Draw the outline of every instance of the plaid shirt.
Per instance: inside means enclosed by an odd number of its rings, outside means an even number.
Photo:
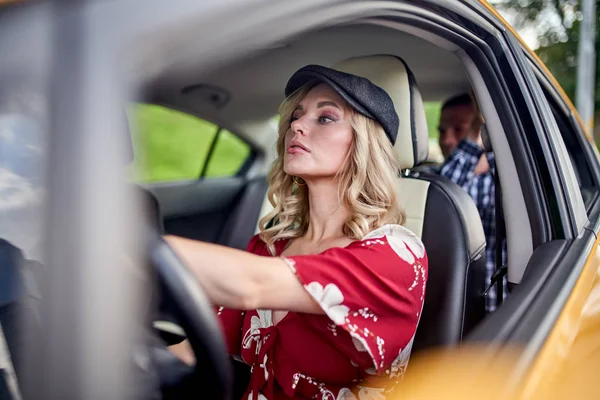
[[[485,150],[472,141],[463,139],[438,171],[439,174],[448,178],[459,185],[469,194],[476,204],[481,218],[486,239],[486,286],[490,283],[492,275],[496,269],[496,262],[495,258],[496,246],[495,190],[494,174],[495,170],[495,159],[492,152],[485,153],[489,164],[489,169],[486,173],[475,175],[475,168]],[[486,308],[488,312],[493,312],[497,306],[497,284],[488,293],[486,300]],[[504,242],[502,254],[503,262],[506,263],[506,246]],[[503,298],[507,298],[507,283],[505,275],[504,280],[504,294]]]

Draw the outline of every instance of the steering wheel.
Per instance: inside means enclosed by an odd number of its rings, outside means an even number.
[[[233,389],[233,379],[230,360],[214,310],[193,275],[165,241],[156,232],[151,239],[148,251],[149,260],[155,270],[164,299],[173,315],[186,333],[196,359],[196,365],[190,368],[166,349],[153,349],[155,366],[158,370],[162,387],[167,386],[179,399],[182,393],[187,397],[231,400]]]

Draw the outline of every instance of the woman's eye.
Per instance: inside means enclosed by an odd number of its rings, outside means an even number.
[[[320,123],[329,123],[334,121],[335,120],[330,117],[326,116],[322,116],[318,119]]]

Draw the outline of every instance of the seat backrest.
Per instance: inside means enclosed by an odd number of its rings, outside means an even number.
[[[247,247],[248,243],[253,235],[258,232],[258,220],[264,215],[260,213],[267,197],[267,180],[265,176],[260,176],[248,180],[235,201],[236,205],[233,211],[228,217],[224,227],[220,235],[218,243],[226,246],[243,250]],[[271,206],[267,199],[266,204]]]
[[[485,303],[482,295],[485,285],[485,238],[479,213],[473,201],[464,190],[449,180],[434,174],[412,173],[400,178],[401,200],[407,216],[405,226],[421,238],[427,251],[429,264],[429,276],[425,301],[413,347],[414,351],[427,347],[455,345],[461,341],[465,334],[485,316]],[[404,61],[394,56],[386,55],[374,55],[349,59],[336,64],[333,68],[364,77],[386,90],[394,102],[400,121],[399,131],[395,147],[402,170],[409,170],[426,161],[429,147],[428,132],[423,101],[414,76]]]
[[[485,300],[483,296],[485,285],[485,249],[486,243],[481,220],[477,209],[472,199],[462,188],[445,178],[434,174],[414,173],[409,177],[404,178],[403,189],[410,201],[419,204],[419,210],[415,207],[409,209],[416,229],[420,229],[422,239],[428,254],[429,270],[426,298],[420,323],[414,343],[414,351],[429,347],[454,345],[460,342],[467,333],[485,317]],[[424,203],[417,200],[425,189],[427,192]]]

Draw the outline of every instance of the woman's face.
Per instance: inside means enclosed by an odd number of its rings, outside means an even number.
[[[353,138],[353,129],[350,123],[351,113],[345,102],[335,91],[325,84],[319,84],[309,91],[292,114],[290,128],[285,136],[284,170],[287,174],[300,177],[307,181],[325,178],[332,178],[338,173],[349,151]]]

